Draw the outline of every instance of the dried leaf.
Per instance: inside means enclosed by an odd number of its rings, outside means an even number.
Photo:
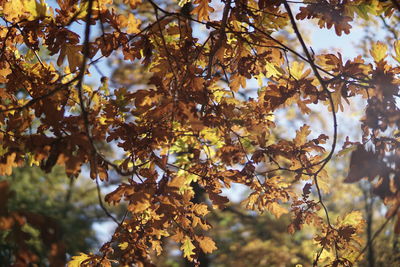
[[[204,253],[211,253],[215,250],[217,249],[217,248],[214,241],[210,238],[205,236],[196,236],[196,239],[199,244],[200,248],[202,249]]]

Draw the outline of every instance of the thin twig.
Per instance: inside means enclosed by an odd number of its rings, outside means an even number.
[[[321,76],[316,65],[315,64],[313,58],[308,50],[307,46],[298,28],[294,17],[290,7],[286,0],[284,2],[285,8],[287,11],[294,31],[300,43],[311,67],[323,90],[328,96],[329,102],[331,109],[333,121],[333,125],[334,131],[333,138],[332,147],[330,152],[322,164],[319,168],[314,174],[314,180],[318,195],[319,201],[324,210],[328,225],[330,229],[334,229],[330,221],[329,213],[327,208],[323,201],[322,196],[321,190],[318,181],[318,175],[323,169],[333,156],[336,147],[337,137],[337,120],[335,108],[333,100],[331,93],[328,89],[325,82]],[[338,259],[338,255],[336,243],[335,244],[336,259]],[[328,235],[329,230],[327,230]]]
[[[319,174],[328,162],[332,157],[336,147],[337,137],[337,120],[335,108],[332,96],[319,72],[317,67],[314,62],[310,54],[303,38],[298,28],[292,12],[288,3],[285,0],[284,5],[287,11],[294,31],[297,37],[300,42],[307,59],[307,60],[311,67],[323,90],[327,93],[331,109],[333,121],[333,126],[334,130],[332,146],[330,152],[318,170],[314,173],[314,179],[316,186],[319,198],[319,200],[325,211],[326,216],[328,224],[332,229],[332,227],[326,206],[322,200],[322,196],[318,181],[317,175]]]
[[[231,5],[231,0],[227,0],[224,7],[222,20],[221,21],[221,26],[218,31],[220,35],[216,36],[218,38],[215,44],[212,48],[209,54],[209,58],[207,70],[207,74],[206,79],[210,79],[212,75],[212,67],[214,63],[214,57],[220,48],[221,49],[226,39],[226,34],[225,29],[227,25],[228,18],[229,12],[231,8],[230,3]]]
[[[100,186],[98,181],[98,177],[96,177],[96,184],[98,199],[99,204],[102,209],[106,215],[114,221],[117,225],[121,226],[121,224],[107,209],[104,205],[101,192]]]
[[[78,80],[79,77],[78,76],[76,77],[70,81],[64,84],[62,84],[58,86],[54,89],[45,94],[38,97],[32,99],[25,104],[21,106],[4,109],[0,109],[0,113],[8,112],[13,111],[21,111],[27,108],[28,108],[37,102],[43,100],[48,97],[49,97],[66,88],[74,82]]]

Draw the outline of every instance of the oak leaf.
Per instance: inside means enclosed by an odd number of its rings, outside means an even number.
[[[279,203],[275,202],[268,202],[266,205],[267,210],[273,214],[277,219],[281,217],[283,214],[287,214],[289,212],[286,208],[282,207]]]
[[[140,28],[141,21],[135,17],[131,12],[128,17],[127,28],[127,33],[130,34],[136,34],[140,32]]]
[[[296,132],[296,136],[293,141],[294,142],[296,146],[300,147],[306,143],[308,135],[311,133],[310,126],[306,125],[304,125],[297,131]]]
[[[209,237],[205,236],[195,236],[196,240],[199,244],[200,248],[202,249],[204,253],[211,253],[215,250],[217,249],[217,248],[214,241]]]
[[[349,172],[344,182],[347,183],[353,183],[358,181],[363,178],[367,177],[371,180],[375,178],[380,172],[382,168],[377,156],[374,152],[368,151],[361,145],[359,145],[356,150],[352,152],[350,160],[350,167]]]
[[[69,64],[69,70],[74,71],[81,66],[83,57],[84,56],[80,53],[82,49],[82,46],[78,45],[73,45],[67,44],[61,47],[61,48],[59,57],[57,61],[57,66],[61,66],[66,56]]]
[[[195,0],[194,2],[195,6],[197,3],[197,6],[193,9],[191,13],[195,15],[197,14],[198,20],[201,21],[205,20],[209,20],[209,14],[214,11],[214,8],[213,8],[208,4],[212,1],[210,0]]]
[[[191,237],[186,236],[182,243],[182,246],[180,247],[184,254],[184,257],[188,259],[189,260],[193,260],[193,257],[191,256],[195,255],[194,251],[195,247],[193,244],[191,239],[189,238]]]
[[[370,52],[372,57],[374,58],[375,62],[379,62],[384,59],[386,58],[387,54],[387,45],[381,42],[377,42],[373,44],[371,49]]]

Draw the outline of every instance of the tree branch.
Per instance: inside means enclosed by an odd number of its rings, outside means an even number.
[[[316,65],[315,64],[313,59],[298,28],[292,12],[288,3],[284,0],[284,6],[287,11],[294,31],[297,37],[300,42],[307,59],[307,60],[311,67],[324,92],[327,93],[332,113],[333,125],[334,132],[333,137],[332,147],[330,152],[318,170],[314,174],[314,179],[318,194],[319,200],[324,209],[326,216],[328,224],[331,228],[333,228],[330,221],[328,210],[325,204],[323,203],[321,191],[318,182],[317,176],[322,170],[328,162],[332,157],[336,147],[337,137],[337,120],[335,108],[333,100],[331,93],[328,89],[325,82],[321,76]]]

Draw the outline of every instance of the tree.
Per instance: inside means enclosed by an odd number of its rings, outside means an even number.
[[[375,194],[380,197],[388,208],[386,223],[397,216],[394,232],[400,232],[399,203],[399,82],[400,42],[378,42],[366,38],[368,55],[345,59],[341,53],[314,53],[300,30],[316,21],[320,28],[333,29],[338,36],[351,35],[352,26],[371,23],[380,17],[390,33],[400,9],[398,1],[358,0],[293,1],[280,0],[168,1],[58,0],[56,6],[34,0],[1,1],[2,9],[0,79],[0,138],[2,145],[0,165],[0,175],[11,175],[13,168],[28,163],[40,166],[47,173],[57,165],[62,165],[70,179],[77,177],[85,165],[96,185],[119,181],[118,187],[104,198],[108,204],[127,205],[123,218],[117,218],[102,201],[98,204],[117,227],[110,240],[95,254],[81,254],[72,258],[70,266],[125,264],[152,265],[151,253],[160,254],[165,240],[173,239],[188,261],[198,264],[201,257],[218,249],[206,232],[211,228],[206,216],[213,209],[224,209],[230,200],[221,192],[236,182],[249,188],[249,193],[243,204],[248,209],[260,212],[268,211],[278,218],[284,214],[291,213],[290,234],[300,231],[305,223],[315,229],[313,265],[350,266],[360,259],[373,240],[363,244],[360,237],[365,223],[360,210],[341,214],[337,220],[333,219],[325,202],[325,195],[329,192],[327,164],[337,156],[338,146],[343,145],[342,154],[351,152],[350,169],[345,181],[351,184],[367,178]],[[347,105],[358,107],[357,96],[365,102],[365,113],[361,120],[361,137],[356,141],[339,134],[340,122],[338,115]],[[272,130],[281,122],[274,117],[294,106],[305,117],[303,125],[286,136],[275,138]],[[124,72],[104,73],[103,59],[130,64],[132,71],[142,70],[141,77],[125,77]],[[329,116],[330,131],[319,131],[307,118],[316,105]],[[91,72],[98,72],[103,76],[97,85],[86,81]],[[108,155],[105,149],[107,144],[117,150],[116,156]],[[257,92],[250,94],[246,89],[258,80]],[[40,57],[41,53],[50,54],[46,61]],[[381,226],[373,237],[383,231]]]
[[[97,205],[97,188],[83,179],[74,184],[74,180],[67,178],[61,167],[53,168],[52,173],[46,174],[37,167],[16,168],[12,175],[7,177],[0,177],[1,193],[2,197],[1,208],[1,228],[2,232],[0,238],[0,261],[4,267],[14,265],[23,266],[29,262],[34,266],[61,266],[66,264],[66,254],[75,255],[81,252],[88,252],[97,245],[98,241],[92,228],[93,222],[102,222],[107,218]]]

